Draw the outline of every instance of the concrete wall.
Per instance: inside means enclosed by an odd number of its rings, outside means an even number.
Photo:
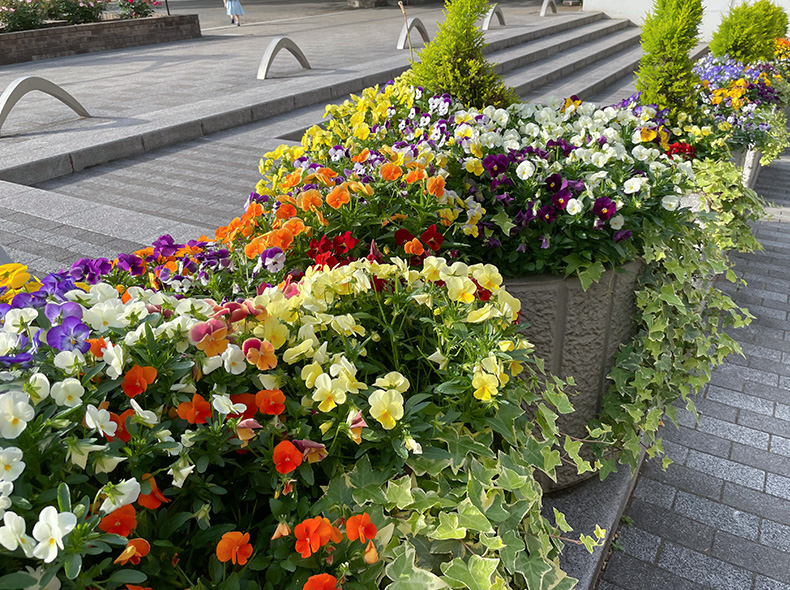
[[[603,12],[613,18],[627,18],[641,26],[643,15],[653,7],[653,0],[584,0],[583,10],[588,11]],[[737,5],[741,0],[703,0],[705,11],[701,31],[705,41],[709,41],[712,34],[717,28],[723,14],[727,13],[731,5]],[[790,14],[790,0],[773,0],[774,3],[783,6]]]
[[[159,16],[141,19],[103,21],[96,23],[48,28],[8,33],[0,33],[0,65],[60,57],[70,55],[102,51],[197,38],[201,36],[198,15],[175,15],[173,16]]]

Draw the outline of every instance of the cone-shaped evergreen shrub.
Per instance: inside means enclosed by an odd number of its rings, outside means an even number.
[[[691,107],[694,101],[691,90],[695,82],[689,51],[698,43],[698,31],[703,12],[702,0],[655,0],[652,12],[646,15],[642,28],[641,44],[644,52],[637,76],[636,89],[642,92],[642,102],[670,108],[672,113]]]
[[[447,0],[445,7],[445,21],[439,25],[439,30],[435,38],[420,53],[420,62],[414,64],[405,77],[412,85],[421,86],[430,93],[449,93],[465,105],[481,108],[488,105],[504,107],[518,100],[515,93],[505,85],[502,79],[494,70],[494,66],[486,61],[483,54],[484,34],[476,25],[476,21],[485,15],[489,8],[488,0]]]
[[[746,63],[772,59],[775,39],[786,37],[789,17],[782,7],[775,5],[769,0],[759,0],[753,4],[743,3],[730,9],[729,13],[722,20],[718,29],[713,35],[710,45],[711,53],[716,56],[726,55]]]

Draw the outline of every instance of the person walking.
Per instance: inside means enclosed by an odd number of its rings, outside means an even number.
[[[240,15],[245,14],[244,10],[241,4],[240,0],[223,0],[226,10],[227,15],[231,16],[231,24],[235,24],[240,27]]]

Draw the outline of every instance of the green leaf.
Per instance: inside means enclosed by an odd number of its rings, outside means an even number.
[[[494,531],[489,521],[483,513],[476,507],[472,503],[468,497],[458,504],[457,510],[458,514],[458,522],[460,526],[477,532],[490,533]]]
[[[429,536],[434,539],[440,540],[449,539],[465,539],[467,532],[466,528],[461,527],[459,523],[459,515],[455,513],[451,513],[439,512],[439,521],[440,523],[435,532]]]
[[[510,217],[505,211],[504,209],[500,209],[500,211],[496,215],[491,218],[493,222],[497,224],[502,231],[504,235],[509,236],[511,231],[515,226]]]
[[[81,571],[82,563],[82,556],[78,554],[70,554],[64,561],[64,570],[66,577],[70,580],[75,580]]]
[[[35,578],[25,573],[18,572],[0,577],[0,590],[17,590],[25,588],[29,586],[35,586],[36,582]]]
[[[492,579],[501,560],[485,558],[473,554],[466,563],[462,560],[457,558],[448,563],[443,563],[441,567],[445,577],[454,588],[466,588],[470,590],[491,590],[494,585],[495,580]]]
[[[393,504],[399,509],[403,510],[414,502],[414,498],[411,491],[411,477],[407,475],[397,480],[387,482],[386,498],[389,503]]]
[[[556,508],[553,508],[554,518],[555,516],[555,522],[557,526],[561,531],[566,532],[573,530],[571,526],[567,522],[565,517],[563,513],[559,512]]]
[[[57,499],[60,512],[71,512],[72,510],[71,504],[70,491],[68,486],[64,481],[58,485],[57,492]]]
[[[415,551],[412,545],[405,543],[393,549],[394,560],[385,567],[385,575],[393,582],[387,588],[391,590],[439,590],[448,587],[447,583],[432,573],[416,566],[415,561]]]
[[[147,575],[141,571],[130,569],[122,569],[114,572],[107,581],[108,583],[123,584],[139,584],[143,582],[147,579]]]
[[[562,463],[561,456],[559,451],[548,446],[544,446],[541,452],[544,458],[544,463],[542,470],[548,475],[553,478],[555,477],[555,468]]]

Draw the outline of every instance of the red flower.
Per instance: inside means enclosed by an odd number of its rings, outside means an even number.
[[[148,366],[144,367],[136,364],[126,373],[122,387],[123,391],[128,397],[132,398],[146,391],[147,387],[154,382],[157,377],[157,370],[153,367]]]
[[[242,533],[237,531],[233,531],[224,534],[218,544],[216,550],[216,555],[220,562],[224,563],[231,560],[233,564],[245,565],[253,552],[253,548],[249,541],[250,537],[249,533]]]
[[[150,492],[147,494],[140,493],[137,501],[139,505],[151,509],[156,509],[163,503],[168,503],[171,501],[166,498],[158,488],[152,474],[147,473],[142,476],[143,485],[147,482],[150,486]]]
[[[371,521],[370,516],[366,513],[350,517],[346,524],[346,533],[350,541],[355,541],[358,537],[363,546],[369,540],[374,539],[377,533],[377,527]]]
[[[407,230],[402,228],[395,231],[394,235],[395,241],[398,246],[401,246],[414,239],[414,236]]]
[[[245,405],[246,409],[241,415],[235,414],[229,415],[230,418],[239,418],[242,420],[253,418],[258,411],[258,406],[256,402],[256,395],[251,393],[242,393],[244,394],[231,395],[230,398],[234,404],[241,403]]]
[[[421,239],[429,248],[435,252],[439,250],[445,238],[442,234],[437,231],[435,223],[426,230],[426,231],[421,234]]]
[[[351,232],[347,230],[344,234],[334,237],[332,243],[335,254],[346,254],[358,244],[359,240],[351,236]]]
[[[128,409],[119,416],[117,414],[110,412],[110,418],[117,426],[115,436],[111,436],[105,435],[108,441],[112,441],[116,437],[125,443],[130,441],[131,437],[126,427],[126,423],[129,417],[133,416],[136,412],[132,409]]]
[[[681,142],[676,142],[671,144],[670,144],[666,152],[670,157],[674,155],[681,155],[684,159],[689,160],[693,160],[696,156],[696,149],[689,144]]]
[[[277,471],[281,474],[286,474],[292,472],[302,463],[303,453],[299,451],[295,445],[289,441],[281,441],[275,448],[273,452],[273,460]]]
[[[191,402],[184,402],[179,405],[177,409],[177,413],[180,418],[185,420],[191,424],[205,424],[211,415],[211,406],[200,394],[195,394]]]
[[[106,533],[111,533],[126,537],[137,527],[136,512],[134,508],[130,503],[115,510],[103,518],[99,524],[99,528]]]

